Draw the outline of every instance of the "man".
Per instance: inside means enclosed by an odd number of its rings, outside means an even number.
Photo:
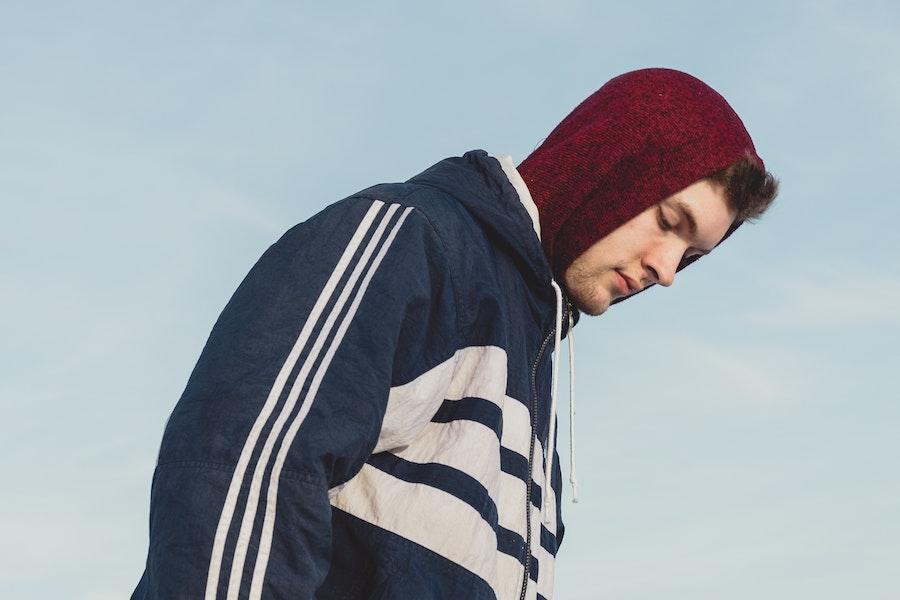
[[[766,172],[740,119],[720,95],[692,76],[669,69],[645,69],[615,77],[576,108],[517,169],[508,157],[495,158],[480,150],[442,161],[405,183],[377,185],[335,204],[289,231],[261,257],[224,309],[167,425],[152,486],[150,544],[146,570],[132,598],[551,598],[553,587],[553,561],[564,533],[559,506],[561,475],[555,450],[557,360],[560,339],[569,335],[581,311],[594,315],[653,284],[671,285],[677,271],[710,251],[745,220],[759,216],[776,195],[776,181]]]

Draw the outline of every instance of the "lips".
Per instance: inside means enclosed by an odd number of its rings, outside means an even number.
[[[626,296],[630,294],[631,292],[629,283],[622,274],[616,271],[617,279],[617,286],[621,295]]]
[[[623,295],[629,295],[640,291],[641,287],[637,282],[620,272],[616,270],[619,280],[619,287]]]

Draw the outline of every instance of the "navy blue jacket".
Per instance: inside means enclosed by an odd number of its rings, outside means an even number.
[[[562,535],[558,460],[548,487],[544,474],[550,424],[551,362],[558,311],[549,267],[530,217],[498,161],[481,150],[442,161],[405,183],[377,185],[336,203],[288,231],[253,267],[220,315],[166,427],[152,484],[149,549],[146,568],[132,599],[416,598],[551,598],[553,563]],[[565,301],[561,320],[565,328],[575,316]]]

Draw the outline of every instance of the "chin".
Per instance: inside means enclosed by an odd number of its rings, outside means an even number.
[[[589,307],[589,310],[581,310],[590,316],[599,316],[605,313],[608,309],[610,305],[608,304],[602,304],[604,305],[593,307]]]
[[[573,294],[571,298],[576,308],[581,312],[590,316],[598,316],[606,312],[610,306],[612,298],[606,297],[597,297],[586,299],[579,294]]]

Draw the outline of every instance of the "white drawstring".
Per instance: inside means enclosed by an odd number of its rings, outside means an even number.
[[[570,434],[569,438],[570,446],[570,480],[573,495],[572,502],[578,503],[576,470],[575,463],[575,417],[576,413],[575,404],[575,372],[574,339],[573,334],[574,320],[570,311],[569,318],[569,329],[567,335],[568,346],[570,382],[569,390],[570,398]]]
[[[544,486],[548,499],[553,493],[551,483],[551,478],[554,458],[555,436],[557,417],[557,396],[558,372],[562,319],[562,292],[558,284],[551,278],[551,284],[556,294],[556,316],[554,340],[554,350],[552,370],[552,383],[550,419],[547,445],[545,449],[545,471]],[[573,320],[570,313],[569,318],[569,329],[567,336],[569,343],[570,399],[570,480],[573,490],[573,502],[577,502],[577,481],[575,475],[574,418],[575,414],[574,393],[574,361],[572,339],[572,330]],[[543,505],[543,515],[545,523],[550,521],[549,502],[545,499]]]

